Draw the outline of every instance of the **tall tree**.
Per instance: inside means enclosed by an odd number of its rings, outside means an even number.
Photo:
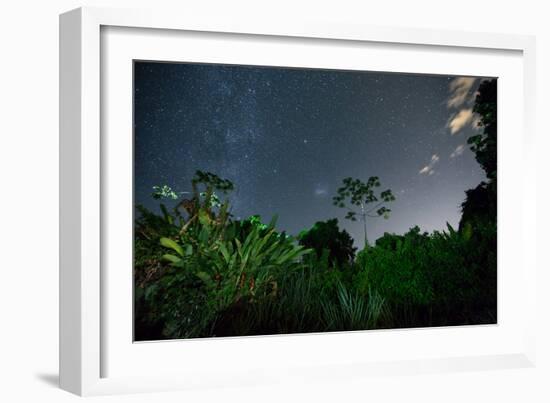
[[[358,214],[363,222],[365,247],[368,246],[367,228],[366,217],[381,217],[388,218],[391,210],[384,205],[396,199],[389,188],[376,195],[374,190],[381,185],[378,177],[372,176],[366,182],[348,177],[343,180],[343,186],[337,190],[337,195],[333,197],[333,204],[341,208],[348,208],[345,218],[356,222]]]

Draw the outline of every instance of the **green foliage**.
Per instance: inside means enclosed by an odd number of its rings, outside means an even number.
[[[234,336],[246,334],[266,334],[291,333],[321,331],[325,330],[319,319],[321,314],[320,298],[321,286],[324,282],[320,279],[321,273],[312,270],[305,265],[295,270],[283,273],[277,281],[277,290],[267,297],[260,300],[249,301],[245,304],[235,306],[225,312],[219,321],[215,330],[216,335]]]
[[[340,231],[338,227],[338,221],[336,218],[321,222],[316,222],[310,230],[305,230],[300,233],[298,237],[300,244],[308,248],[314,249],[318,257],[321,258],[324,252],[328,250],[328,258],[331,265],[341,267],[352,262],[354,258],[356,249],[353,245],[353,240],[347,231],[344,230]]]
[[[470,226],[458,232],[448,225],[448,232],[421,233],[417,226],[402,236],[387,234],[377,241],[376,247],[362,250],[357,259],[362,268],[356,279],[358,287],[365,292],[372,287],[382,294],[393,310],[401,316],[399,323],[403,326],[464,324],[473,323],[492,323],[496,310],[496,227],[490,226],[473,230]],[[423,317],[411,316],[410,312],[424,315]]]
[[[197,186],[202,184],[206,189],[211,189],[218,190],[225,194],[234,189],[233,183],[229,180],[221,178],[213,173],[197,170],[193,179],[192,180],[192,185]]]
[[[363,265],[361,274],[357,277],[358,287],[366,292],[370,286],[382,292],[389,301],[400,303],[427,304],[430,300],[432,292],[426,279],[424,271],[417,269],[426,263],[416,259],[424,256],[422,248],[429,235],[418,233],[420,228],[416,227],[403,236],[399,236],[386,234],[376,242],[377,247],[363,249],[358,256],[358,262]]]
[[[162,185],[164,186],[153,186],[153,190],[152,197],[155,199],[166,199],[177,200],[179,196],[172,188],[167,185]]]
[[[136,340],[162,338],[162,321],[157,310],[152,308],[146,299],[157,286],[156,282],[162,277],[164,269],[161,259],[165,252],[160,243],[160,238],[164,236],[175,236],[178,232],[178,227],[175,223],[175,217],[169,213],[165,207],[161,205],[161,215],[157,215],[141,206],[137,206],[134,234],[134,270],[136,323],[135,328]]]
[[[207,334],[221,314],[234,305],[264,298],[268,296],[276,290],[277,280],[283,273],[295,269],[303,255],[309,252],[289,237],[281,236],[275,232],[274,223],[269,226],[253,225],[241,241],[235,235],[238,224],[229,224],[212,219],[201,209],[198,224],[181,233],[175,239],[161,238],[160,243],[170,252],[163,255],[163,260],[169,263],[171,267],[163,276],[161,285],[154,296],[168,314],[164,318],[167,337],[196,337]],[[188,287],[193,282],[192,301],[185,301],[189,296],[181,290]],[[182,312],[182,307],[196,305],[191,312]],[[169,291],[175,288],[179,290],[176,295]],[[173,306],[181,307],[174,311]],[[192,321],[195,325],[189,326]]]
[[[323,318],[326,324],[326,329],[335,331],[350,330],[363,330],[376,328],[380,319],[385,314],[385,301],[378,293],[369,291],[366,297],[357,291],[353,292],[349,290],[343,283],[338,283],[336,301],[322,301],[323,313]]]

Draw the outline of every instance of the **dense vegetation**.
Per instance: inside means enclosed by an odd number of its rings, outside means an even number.
[[[161,215],[139,206],[135,226],[135,339],[140,340],[309,332],[496,323],[496,80],[481,83],[474,111],[480,115],[481,133],[469,139],[472,151],[487,174],[487,181],[466,192],[459,228],[425,233],[416,226],[403,235],[386,234],[370,246],[367,240],[366,216],[387,217],[392,211],[385,205],[396,199],[390,190],[375,193],[381,182],[376,176],[364,181],[347,177],[334,199],[335,205],[348,208],[347,219],[355,220],[358,215],[365,225],[365,246],[357,252],[349,233],[339,228],[337,218],[318,223],[294,237],[276,230],[276,217],[266,224],[257,215],[238,221],[231,216],[228,195],[233,189],[232,183],[211,173],[198,171],[192,181],[187,199],[167,186],[155,187],[153,197],[160,200],[171,199],[176,206],[170,209],[161,201]]]

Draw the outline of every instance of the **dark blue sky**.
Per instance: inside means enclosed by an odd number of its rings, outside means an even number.
[[[335,217],[360,245],[363,239],[362,223],[344,220],[345,210],[332,206],[332,199],[343,178],[350,176],[366,181],[370,176],[379,176],[382,185],[380,190],[391,189],[398,200],[387,206],[393,210],[390,219],[374,218],[368,220],[369,241],[373,241],[385,232],[403,233],[416,224],[423,230],[445,229],[447,222],[456,227],[460,217],[459,207],[465,196],[464,191],[474,187],[485,178],[465,140],[477,130],[471,108],[480,79],[457,77],[263,67],[135,62],[135,202],[156,211],[158,202],[151,198],[152,186],[167,184],[177,191],[189,191],[191,178],[197,169],[215,173],[234,182],[236,189],[230,196],[234,216],[243,218],[258,213],[266,223],[275,213],[279,216],[278,227],[294,235],[318,221]]]

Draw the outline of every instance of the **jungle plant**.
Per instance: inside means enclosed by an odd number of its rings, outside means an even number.
[[[402,236],[387,234],[378,240],[375,247],[365,249],[359,253],[357,260],[363,268],[356,277],[355,283],[362,293],[367,293],[370,289],[374,289],[384,296],[393,314],[395,321],[394,326],[421,326],[468,324],[475,318],[480,323],[490,323],[496,312],[496,227],[485,226],[482,233],[479,226],[474,231],[471,226],[458,231],[448,225],[448,231],[436,231],[430,234],[421,232],[417,226]]]
[[[191,181],[191,191],[178,192],[167,185],[157,186],[153,186],[153,190],[152,197],[157,200],[167,199],[173,201],[179,200],[174,210],[175,217],[179,218],[182,223],[182,228],[186,229],[197,221],[198,217],[198,213],[201,209],[206,212],[210,217],[214,217],[216,208],[221,220],[225,220],[228,215],[228,200],[222,202],[218,194],[226,195],[235,188],[230,180],[221,178],[215,174],[208,172],[197,170]],[[161,203],[160,207],[164,216],[167,216],[167,210],[165,205]],[[184,195],[190,195],[190,198],[184,198]],[[182,213],[186,213],[187,217],[182,216]]]
[[[206,213],[199,213],[199,225],[190,233],[186,232],[177,239],[161,238],[161,244],[172,251],[164,255],[163,259],[171,263],[174,280],[183,272],[186,279],[189,275],[201,281],[200,288],[203,294],[203,309],[202,320],[214,325],[218,315],[236,304],[260,300],[277,291],[277,279],[285,272],[297,267],[301,257],[310,252],[302,246],[296,244],[292,238],[279,236],[275,231],[274,223],[264,230],[261,226],[254,226],[242,242],[238,238],[223,236],[226,230],[231,231],[231,226],[220,228],[220,224],[209,218]],[[181,291],[176,281],[171,287],[175,287]],[[173,319],[179,321],[178,316]]]
[[[153,186],[153,190],[152,197],[157,200],[163,199],[167,199],[176,200],[179,198],[179,194],[170,187],[171,186],[165,185],[161,185],[163,186]]]

